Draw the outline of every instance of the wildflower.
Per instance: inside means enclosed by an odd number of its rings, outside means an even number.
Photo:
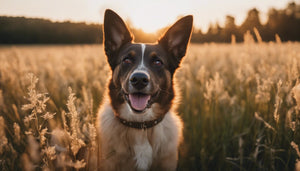
[[[40,144],[42,147],[45,143],[47,139],[45,136],[45,135],[47,132],[48,128],[45,128],[41,130],[40,135]]]
[[[224,86],[223,81],[220,77],[219,73],[217,72],[214,77],[214,79],[210,79],[210,80],[206,82],[206,93],[204,93],[204,97],[208,100],[213,100],[215,97],[218,101],[222,102],[226,100],[230,100],[230,98],[227,91],[225,90]]]
[[[277,131],[268,123],[261,117],[259,115],[256,111],[255,113],[255,118],[260,121],[263,122],[266,127],[274,131],[275,132]]]
[[[20,117],[17,106],[14,104],[12,104],[12,107],[15,115],[18,121],[21,121]]]
[[[298,156],[298,159],[296,159],[295,170],[295,171],[299,171],[300,169],[300,153],[298,145],[293,141],[292,140],[291,145],[295,150]]]
[[[46,106],[46,104],[45,104],[49,99],[49,97],[46,97],[46,93],[37,93],[35,89],[36,85],[38,81],[38,78],[32,74],[28,74],[29,79],[30,77],[31,83],[28,88],[28,97],[25,98],[30,102],[30,103],[22,106],[22,110],[32,110],[32,114],[36,115],[37,114],[41,113],[45,110]]]
[[[243,156],[244,151],[243,153],[243,147],[244,141],[241,136],[240,138],[239,136],[239,154],[240,162],[241,166],[243,162],[243,158],[244,154]]]
[[[3,93],[1,89],[0,90],[0,108],[4,108],[5,104],[4,103]]]
[[[296,58],[292,58],[292,60],[290,64],[288,65],[292,67],[289,67],[288,74],[289,81],[292,82],[295,80],[297,80],[298,76],[299,78],[298,64],[298,60]],[[297,83],[299,81],[298,79]]]
[[[92,115],[93,111],[93,98],[89,97],[91,96],[90,93],[88,93],[86,88],[84,87],[82,87],[82,93],[83,97],[84,105],[86,108],[86,113],[89,115],[87,116]]]
[[[75,107],[74,102],[76,98],[74,93],[72,93],[72,90],[70,86],[69,89],[69,95],[67,103],[67,106],[69,110],[68,116],[69,115],[71,119],[71,151],[72,151],[74,156],[76,155],[81,147],[85,146],[85,145],[84,141],[80,139],[81,133],[80,129],[79,128],[79,121],[78,117],[79,117]]]
[[[295,171],[300,171],[300,160],[296,160]]]
[[[236,75],[237,79],[241,82],[243,82],[245,79],[245,77],[242,71],[244,70],[240,67],[237,69]]]
[[[300,157],[300,153],[298,145],[293,141],[292,140],[291,145],[295,150],[298,156],[299,159]]]
[[[244,44],[251,44],[255,42],[254,39],[249,30],[244,34],[243,38],[244,36]]]
[[[16,123],[13,124],[14,132],[14,141],[17,143],[19,143],[21,139],[20,134],[20,126]]]
[[[77,137],[79,132],[80,132],[79,127],[78,114],[76,110],[76,108],[74,102],[76,99],[75,95],[72,91],[71,87],[68,88],[69,92],[69,98],[68,96],[67,106],[69,111],[68,115],[70,116],[71,120],[71,125],[72,135],[74,135],[74,137]]]
[[[273,116],[275,121],[276,121],[277,124],[279,121],[279,115],[278,111],[281,104],[282,104],[282,100],[280,96],[279,95],[281,90],[282,82],[280,79],[277,84],[277,92],[276,94],[274,108],[275,106],[274,114]]]
[[[257,39],[258,43],[262,43],[262,39],[259,32],[255,26],[253,29],[253,30]]]
[[[62,119],[63,127],[66,131],[69,131],[69,129],[66,119],[66,112],[63,110],[61,114]]]
[[[70,163],[70,167],[71,166],[76,169],[80,169],[85,167],[86,163],[85,164],[84,160],[79,160],[81,161],[78,160],[77,159],[75,163]]]
[[[207,73],[206,69],[204,65],[203,64],[199,70],[198,69],[197,76],[197,80],[198,80],[203,84],[204,84],[206,77]]]
[[[236,37],[233,33],[231,36],[231,44],[234,45],[236,44]]]
[[[0,118],[0,154],[1,154],[3,153],[5,148],[7,147],[8,143],[7,136],[6,138],[5,131],[5,126],[4,119],[1,115]]]
[[[275,34],[275,39],[277,44],[281,44],[282,42],[279,35],[277,34]]]
[[[257,83],[257,93],[255,97],[255,103],[266,103],[270,101],[271,96],[270,94],[272,82],[270,79],[263,80],[262,84],[259,78],[259,77],[258,75],[256,79]]]
[[[53,119],[53,118],[56,113],[54,113],[46,112],[43,116],[42,114],[42,118],[44,118],[44,120],[48,120]]]
[[[296,86],[292,88],[292,91],[293,97],[296,101],[297,105],[297,107],[300,111],[300,84],[297,84]]]
[[[45,154],[49,160],[53,160],[56,159],[56,155],[55,146],[50,146],[48,147],[44,147],[46,148],[42,149],[42,154]]]
[[[80,149],[81,147],[85,146],[85,142],[84,144],[83,140],[80,139],[75,137],[72,137],[71,144],[71,150],[74,156],[76,156],[76,155]]]
[[[80,169],[85,167],[86,166],[86,162],[85,164],[84,160],[76,160],[75,162],[71,161],[65,153],[61,153],[57,155],[57,166],[59,167],[63,167],[67,166],[72,167],[76,169]]]
[[[253,157],[255,160],[256,161],[260,152],[260,150],[259,149],[262,144],[262,142],[263,136],[261,135],[260,134],[256,140],[254,154],[253,152]]]
[[[90,132],[89,136],[90,134],[90,139],[92,147],[94,150],[96,147],[96,135],[97,135],[95,126],[94,125],[89,123],[88,126],[89,124],[89,134]]]
[[[33,135],[33,133],[32,129],[27,130],[29,131],[25,131],[25,135]]]
[[[26,127],[29,127],[30,125],[30,121],[34,120],[35,119],[36,119],[34,115],[35,114],[30,114],[32,115],[26,116],[24,117],[23,121]]]

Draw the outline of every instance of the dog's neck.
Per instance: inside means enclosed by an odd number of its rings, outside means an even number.
[[[115,117],[124,125],[128,127],[137,129],[141,129],[145,130],[153,127],[160,123],[163,119],[164,117],[162,116],[156,119],[148,121],[140,122],[132,121],[128,121],[118,116]]]
[[[136,128],[146,129],[144,127],[148,128],[152,127],[156,125],[163,120],[164,117],[165,116],[154,112],[155,111],[154,108],[156,108],[158,104],[154,104],[151,106],[152,107],[147,109],[142,113],[135,113],[126,102],[124,103],[123,103],[117,112],[116,114],[116,111],[114,112],[116,117],[123,125],[128,126],[133,128],[137,127]],[[124,123],[125,121],[125,125]]]

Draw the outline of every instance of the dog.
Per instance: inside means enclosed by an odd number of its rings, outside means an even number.
[[[182,137],[183,123],[179,117],[173,109],[176,104],[174,101],[175,93],[174,81],[173,76],[186,52],[187,47],[191,36],[193,21],[193,16],[189,15],[180,19],[166,31],[164,35],[154,44],[148,44],[134,43],[132,35],[123,21],[118,14],[107,8],[105,12],[103,28],[104,32],[104,49],[111,71],[111,77],[108,83],[107,96],[100,108],[97,119],[97,129],[99,134],[100,148],[100,168],[103,170],[110,170],[115,171],[122,170],[126,171],[131,170],[176,170],[178,157],[178,147]]]

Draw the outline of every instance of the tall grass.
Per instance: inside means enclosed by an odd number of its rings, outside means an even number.
[[[181,102],[178,111],[184,122],[184,141],[180,147],[178,170],[291,170],[300,169],[300,157],[299,153],[300,137],[300,64],[300,43],[282,43],[278,37],[276,43],[257,43],[246,34],[245,43],[191,45],[188,53],[176,75],[177,83],[182,95]],[[98,144],[96,136],[95,122],[97,111],[110,73],[101,45],[77,46],[9,46],[0,48],[0,170],[14,170],[19,169],[32,170],[77,169],[94,170],[98,167],[97,152]]]

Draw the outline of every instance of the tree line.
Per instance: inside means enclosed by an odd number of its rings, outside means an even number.
[[[254,31],[254,27],[258,30],[261,37],[263,41],[274,41],[276,33],[280,37],[282,41],[300,41],[300,5],[293,2],[288,4],[286,8],[281,10],[278,10],[274,8],[270,9],[268,13],[268,19],[266,23],[262,24],[259,17],[259,11],[255,8],[249,10],[246,18],[244,22],[238,27],[235,23],[235,17],[228,15],[226,16],[225,25],[224,27],[220,27],[218,23],[210,25],[207,33],[203,34],[201,31],[196,29],[195,32],[196,32],[192,38],[193,42],[230,42],[233,34],[238,42],[244,41],[243,40],[244,35],[248,30],[256,40],[256,37]]]
[[[0,16],[0,44],[85,44],[102,43],[103,39],[102,30],[102,24],[73,23],[68,21],[64,22],[53,22],[49,20],[32,18]],[[235,23],[235,17],[228,15],[226,18],[225,24],[222,28],[218,23],[210,25],[208,30],[205,34],[199,29],[195,28],[192,37],[191,41],[195,43],[216,42],[231,42],[232,36],[233,34],[236,41],[239,42],[243,41],[243,35],[249,30],[250,34],[254,35],[254,27],[258,30],[261,36],[264,41],[275,41],[275,34],[278,34],[282,41],[300,41],[300,5],[293,2],[288,4],[286,8],[280,10],[273,8],[269,10],[267,23],[263,24],[261,23],[258,10],[254,8],[248,11],[248,14],[244,22],[239,27]],[[156,33],[146,33],[140,29],[131,28],[137,42],[154,42],[167,28],[163,28]]]
[[[12,17],[0,16],[0,43],[3,44],[63,44],[100,43],[102,42],[101,26],[96,24],[77,23],[65,22],[53,22],[49,20],[20,17]]]

